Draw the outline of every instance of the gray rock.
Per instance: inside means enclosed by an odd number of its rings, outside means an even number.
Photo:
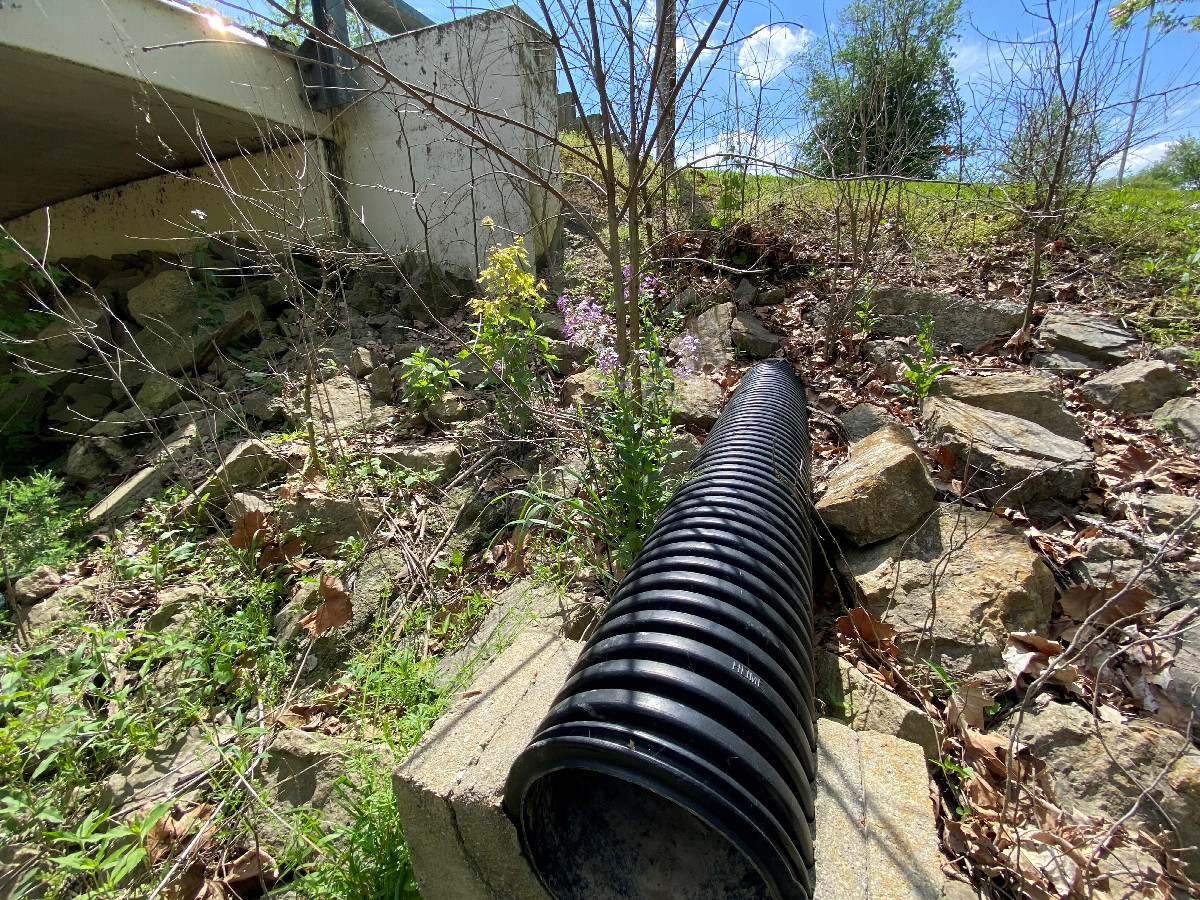
[[[224,510],[225,515],[230,524],[234,524],[249,513],[260,513],[265,516],[273,513],[273,505],[264,495],[259,493],[238,491],[234,493]]]
[[[935,507],[935,490],[921,456],[911,444],[899,438],[891,428],[884,428],[852,445],[849,459],[833,470],[825,495],[816,503],[817,513],[825,524],[857,546],[863,546],[892,537],[922,521]]]
[[[97,522],[116,519],[158,492],[166,482],[168,473],[176,464],[169,458],[155,464],[143,468],[130,476],[88,511],[87,517],[90,522]]]
[[[469,396],[458,392],[448,392],[439,400],[433,402],[426,408],[425,413],[426,418],[438,425],[447,425],[469,421],[478,418],[482,414],[483,409],[480,404]]]
[[[598,399],[607,389],[607,382],[596,369],[588,369],[570,376],[563,381],[563,394],[565,405],[572,407],[579,405],[586,407],[594,405]]]
[[[454,360],[454,364],[459,371],[458,381],[467,388],[477,388],[491,377],[491,373],[483,361],[475,353],[463,358]]]
[[[148,412],[134,406],[129,408],[108,413],[86,433],[90,436],[125,439],[140,435],[149,435],[151,430],[150,423],[154,417]]]
[[[671,424],[678,426],[692,426],[707,430],[715,424],[724,395],[724,390],[702,374],[678,377],[674,381]]]
[[[1011,631],[1038,631],[1045,635],[1055,594],[1053,574],[1019,531],[1003,520],[966,506],[946,505],[938,508],[923,524],[888,541],[861,549],[847,549],[838,564],[854,587],[858,599],[874,616],[898,629],[897,645],[914,659],[932,659],[956,675],[1006,681],[1002,653]]]
[[[241,408],[248,415],[268,424],[281,421],[288,416],[289,406],[283,398],[264,390],[255,390],[245,395],[241,400]]]
[[[230,497],[239,489],[256,487],[287,471],[289,467],[287,459],[272,450],[265,444],[256,440],[245,440],[231,450],[213,473],[192,495],[196,501],[207,494],[211,502],[219,502]],[[191,504],[185,499],[185,505]]]
[[[1167,604],[1194,607],[1200,594],[1200,573],[1189,571],[1186,567],[1181,569],[1169,569],[1161,565],[1154,565],[1144,548],[1133,546],[1120,537],[1098,537],[1087,543],[1082,573],[1076,567],[1073,571],[1089,583],[1099,587],[1135,583],[1157,597],[1149,606],[1152,611]]]
[[[1200,400],[1189,398],[1176,398],[1165,403],[1154,412],[1152,418],[1153,423],[1195,449],[1200,449]]]
[[[568,375],[585,365],[591,353],[590,349],[563,341],[550,341],[548,348],[549,355],[555,357],[552,367],[556,374]]]
[[[894,339],[867,341],[861,345],[860,354],[863,360],[873,365],[880,366],[900,362],[906,354],[912,356],[914,349],[906,339],[900,337]]]
[[[31,604],[43,599],[56,591],[60,585],[62,580],[58,573],[52,568],[48,566],[40,566],[31,573],[17,580],[13,586],[13,598],[15,602],[23,604]]]
[[[943,376],[935,382],[930,394],[949,398],[976,407],[1019,417],[1035,423],[1056,434],[1072,440],[1081,440],[1085,433],[1073,415],[1063,409],[1063,399],[1059,382],[1051,377],[1028,374],[1006,373],[982,377],[960,376]]]
[[[316,387],[313,396],[313,415],[319,426],[337,431],[348,431],[385,420],[392,415],[392,407],[375,402],[369,392],[354,379],[348,376],[336,376]],[[292,411],[292,418],[298,420],[303,418],[302,407]]]
[[[547,310],[534,313],[534,319],[538,324],[540,332],[553,340],[565,340],[564,326],[565,322],[564,316],[556,311]]]
[[[145,362],[132,364],[123,378],[131,387],[142,382],[154,372],[173,376],[190,369],[202,371],[215,359],[221,347],[256,331],[266,318],[262,303],[254,295],[240,295],[232,300],[212,303],[199,313],[194,310],[171,317],[156,319],[135,335],[131,335],[129,351],[138,360],[144,357]]]
[[[1045,368],[1067,377],[1076,377],[1095,371],[1100,364],[1087,357],[1067,351],[1053,351],[1053,352],[1034,354],[1031,360],[1031,365],[1036,368]]]
[[[1185,736],[1148,720],[1136,720],[1119,725],[1095,720],[1088,709],[1075,704],[1052,702],[1045,694],[1025,714],[1018,736],[1037,758],[1044,761],[1059,804],[1069,812],[1100,816],[1117,822],[1133,810],[1128,823],[1153,831],[1170,831],[1176,826],[1175,845],[1193,848],[1182,856],[1192,870],[1200,865],[1200,817],[1195,814],[1200,797],[1200,754]]]
[[[157,322],[177,319],[196,311],[198,292],[187,273],[180,269],[166,269],[127,291],[127,302],[130,315],[140,326],[147,327]]]
[[[1133,332],[1107,319],[1097,316],[1082,315],[1074,311],[1066,312],[1051,312],[1046,315],[1036,333],[1037,338],[1059,353],[1067,353],[1091,362],[1094,367],[1104,368],[1124,362],[1139,345],[1139,341]]]
[[[103,481],[109,475],[123,470],[130,463],[130,455],[118,441],[111,438],[99,436],[85,436],[73,445],[64,468],[64,473],[75,482],[87,484]]]
[[[210,737],[200,726],[194,726],[164,745],[132,759],[106,781],[100,791],[100,808],[111,806],[114,814],[128,814],[148,804],[194,797],[199,789],[207,784],[212,772],[219,769],[223,759],[217,734]]]
[[[182,386],[177,380],[154,372],[145,381],[135,396],[135,404],[144,411],[152,414],[161,412],[178,403],[182,397]]]
[[[755,304],[755,300],[758,295],[758,290],[748,279],[742,278],[732,296],[732,300],[739,310],[748,310]]]
[[[991,504],[1012,506],[1040,500],[1071,501],[1080,496],[1093,471],[1094,455],[1082,443],[1065,438],[1023,418],[973,406],[944,397],[932,397],[923,402],[923,412],[930,445],[946,448],[954,454],[956,475],[964,480],[965,491]]]
[[[56,593],[30,606],[17,605],[13,608],[15,616],[26,633],[32,637],[40,637],[51,633],[79,617],[62,595]]]
[[[298,531],[308,548],[313,552],[326,557],[336,555],[342,543],[351,538],[364,538],[372,534],[383,517],[382,510],[374,500],[324,496],[307,497],[301,496],[282,501],[276,511],[282,531]]]
[[[1138,497],[1139,504],[1151,528],[1161,534],[1169,533],[1183,526],[1186,521],[1200,510],[1200,499],[1183,495],[1157,493]],[[1200,530],[1200,515],[1188,527],[1188,532]]]
[[[861,440],[882,429],[900,425],[898,421],[879,407],[869,403],[861,403],[838,417],[846,432],[848,438],[851,443]],[[915,447],[915,438],[911,441]]]
[[[378,354],[373,350],[363,347],[356,347],[350,355],[349,362],[350,373],[357,378],[362,378],[374,371],[380,364]]]
[[[1147,414],[1155,411],[1166,402],[1184,393],[1188,387],[1188,382],[1174,367],[1160,361],[1143,361],[1139,360],[1123,364],[1085,383],[1079,391],[1084,400],[1093,405],[1128,414]]]
[[[662,468],[662,475],[668,478],[677,477],[686,473],[701,450],[701,444],[695,436],[686,431],[681,431],[670,439],[665,448],[667,461]]]
[[[385,403],[390,403],[393,397],[393,383],[390,369],[385,365],[378,365],[370,374],[367,379],[368,389],[373,400]]]
[[[47,894],[48,886],[43,879],[53,866],[45,849],[33,844],[20,844],[8,843],[0,849],[0,900],[39,900]]]
[[[855,731],[867,731],[890,735],[920,746],[929,760],[941,760],[941,737],[931,718],[917,707],[863,674],[849,662],[828,651],[817,650],[815,656],[817,699],[825,704],[826,716],[849,725]]]
[[[917,320],[923,315],[930,314],[934,317],[933,338],[940,345],[960,343],[970,350],[998,338],[1006,338],[1020,329],[1024,311],[1020,303],[974,299],[922,289],[897,286],[880,286],[871,291],[872,312],[878,318],[872,334],[896,337],[917,333]]]
[[[686,315],[699,305],[699,296],[693,288],[687,288],[674,297],[664,308],[664,314],[668,316],[675,316]]]
[[[786,293],[784,288],[776,286],[769,286],[759,294],[755,301],[758,306],[771,306],[783,303],[786,299]]]
[[[401,467],[416,472],[423,472],[434,484],[443,484],[456,474],[461,466],[462,456],[459,446],[451,440],[431,443],[424,443],[401,447],[385,448],[378,451],[379,457],[390,467]]]
[[[449,491],[445,510],[448,520],[456,522],[454,535],[447,544],[447,551],[452,554],[456,552],[466,558],[490,545],[498,532],[509,520],[509,512],[502,498],[481,489],[477,491],[470,483],[457,486]]]
[[[423,900],[481,900],[495,896],[518,900],[549,900],[521,852],[517,832],[502,806],[504,786],[510,768],[554,700],[578,654],[580,645],[537,628],[521,632],[509,647],[479,673],[469,694],[448,710],[412,750],[396,770],[392,783],[397,806]]]
[[[757,360],[769,358],[781,348],[781,339],[765,327],[757,317],[747,312],[742,312],[735,317],[731,325],[731,338],[733,346],[751,358]]]
[[[302,634],[301,620],[320,605],[321,601],[318,595],[318,585],[310,582],[301,582],[295,587],[289,600],[275,615],[273,620],[276,643],[281,649],[286,647]]]
[[[735,304],[726,302],[719,304],[702,312],[688,325],[683,334],[670,342],[670,349],[678,354],[683,355],[680,339],[686,334],[696,338],[697,349],[694,355],[697,366],[701,368],[711,367],[720,368],[728,364],[733,350],[731,329],[733,320],[737,311]]]

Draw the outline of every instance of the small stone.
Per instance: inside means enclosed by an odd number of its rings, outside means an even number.
[[[378,365],[370,374],[367,380],[368,388],[373,399],[385,402],[391,402],[393,395],[393,383],[390,369],[385,365]]]
[[[936,493],[921,456],[911,444],[899,438],[891,428],[884,428],[852,445],[850,458],[836,468],[830,476],[828,490],[815,507],[823,522],[857,546],[863,546],[895,536],[925,518],[934,509]]]
[[[378,355],[374,350],[363,347],[356,347],[350,355],[349,366],[351,374],[357,378],[362,378],[374,371],[381,364]]]
[[[771,306],[783,303],[786,299],[786,293],[784,288],[776,286],[769,286],[767,289],[760,293],[755,302],[759,306]]]
[[[863,674],[849,662],[828,651],[817,650],[815,656],[817,699],[826,704],[826,716],[847,723],[854,731],[869,731],[893,736],[920,746],[929,760],[941,760],[941,738],[932,720],[917,707]]]
[[[256,390],[245,395],[241,401],[241,407],[245,413],[267,424],[278,422],[282,420],[287,416],[288,406],[283,398],[263,390]]]
[[[594,405],[607,389],[607,383],[596,369],[588,369],[570,376],[563,381],[563,395],[565,404],[570,407],[580,405],[587,407]]]
[[[250,492],[235,492],[223,511],[230,524],[235,524],[245,516],[252,513],[258,513],[265,516],[272,514],[273,506],[262,494]]]
[[[1138,497],[1139,504],[1149,524],[1154,531],[1161,534],[1170,533],[1183,526],[1188,519],[1200,511],[1200,499],[1178,494],[1155,493]],[[1200,530],[1200,516],[1196,517],[1188,528],[1188,532]]]
[[[534,318],[538,325],[540,333],[554,340],[565,340],[565,320],[563,315],[555,311],[546,310],[534,313]]]
[[[1054,351],[1052,352],[1035,354],[1031,360],[1031,365],[1036,368],[1045,368],[1067,377],[1076,377],[1096,371],[1098,363],[1084,356],[1066,351]]]
[[[1054,575],[1019,530],[990,514],[961,505],[942,505],[920,525],[889,540],[861,549],[847,548],[837,563],[854,586],[858,599],[874,616],[900,630],[895,642],[907,653],[936,661],[957,676],[977,677],[996,682],[1007,681],[1002,655],[1011,631],[1036,631],[1045,635],[1055,595]]]
[[[158,413],[174,405],[180,401],[182,394],[181,385],[175,379],[156,373],[152,373],[135,395],[135,404],[145,412],[151,414]]]
[[[1072,354],[1074,358],[1090,361],[1093,368],[1100,367],[1104,368],[1124,362],[1137,347],[1139,343],[1135,334],[1130,330],[1099,316],[1080,315],[1076,312],[1061,312],[1053,311],[1046,315],[1036,333],[1037,338],[1058,352]]]
[[[686,427],[690,426],[708,430],[714,425],[719,415],[721,402],[724,398],[724,390],[710,379],[702,375],[692,375],[675,378],[671,424]]]
[[[780,338],[765,327],[758,318],[744,311],[735,317],[731,325],[731,339],[734,346],[752,359],[756,360],[769,358],[782,347]]]
[[[1084,433],[1074,416],[1063,408],[1063,400],[1058,381],[1052,377],[1027,374],[1006,373],[983,377],[961,376],[943,376],[934,383],[931,395],[947,397],[976,407],[1019,417],[1038,424],[1054,433],[1073,440],[1082,440]]]
[[[1163,404],[1185,392],[1188,387],[1187,381],[1174,367],[1160,361],[1144,361],[1138,360],[1119,366],[1084,384],[1080,390],[1081,396],[1090,404],[1119,412],[1131,414],[1148,414],[1160,408]]]
[[[674,297],[664,308],[664,313],[668,316],[676,316],[685,315],[699,305],[699,297],[696,291],[691,288],[687,288]]]
[[[298,531],[309,550],[319,555],[330,557],[340,552],[341,545],[350,538],[362,538],[371,534],[383,517],[382,509],[373,500],[325,496],[312,497],[300,496],[282,502],[276,511],[281,531]]]
[[[194,310],[197,303],[197,289],[186,272],[180,269],[166,269],[129,290],[127,296],[129,315],[140,325],[146,327],[159,322],[174,320]]]
[[[437,425],[446,425],[468,421],[476,418],[480,415],[477,405],[468,397],[456,392],[448,392],[439,400],[434,401],[425,409],[425,417]]]
[[[55,570],[47,566],[40,566],[31,573],[17,580],[13,587],[14,594],[13,598],[17,603],[32,604],[54,593],[61,583],[61,578]]]
[[[425,473],[434,484],[443,484],[459,472],[462,459],[461,451],[458,445],[451,440],[403,447],[382,449],[378,451],[379,457],[390,467],[401,467],[412,471]]]
[[[686,473],[701,450],[701,444],[695,436],[686,431],[681,431],[670,439],[666,445],[665,452],[667,459],[661,470],[664,477],[677,477]]]
[[[739,310],[748,310],[754,305],[758,292],[757,288],[747,279],[743,278],[733,293],[732,300]]]
[[[1156,426],[1175,436],[1193,448],[1200,450],[1200,400],[1189,398],[1176,398],[1163,404],[1153,413],[1152,420]]]
[[[26,632],[34,637],[51,633],[73,619],[71,608],[65,597],[56,593],[30,606],[17,605],[14,609],[14,614]]]
[[[1079,497],[1094,471],[1094,455],[1081,442],[1068,439],[1023,418],[973,406],[944,397],[930,397],[923,403],[923,413],[931,445],[948,450],[953,456],[956,475],[964,480],[965,491],[993,505],[1013,506],[1039,500],[1071,501]]]
[[[838,417],[845,430],[849,441],[853,444],[882,429],[898,426],[907,433],[907,429],[889,414],[877,406],[869,403],[860,403],[847,412]],[[916,440],[909,434],[911,445],[916,446]]]

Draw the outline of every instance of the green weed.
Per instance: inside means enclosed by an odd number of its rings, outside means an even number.
[[[904,376],[911,383],[911,387],[904,385],[897,385],[898,389],[913,401],[918,402],[926,397],[939,376],[953,368],[953,363],[937,363],[932,341],[933,315],[926,314],[919,319],[917,339],[923,355],[917,360],[906,354],[902,357],[905,365]]]
[[[421,408],[441,399],[462,374],[451,362],[431,355],[428,347],[421,347],[401,363],[402,368],[401,381],[405,399]]]
[[[60,567],[78,558],[83,551],[86,529],[82,514],[87,505],[79,495],[68,490],[64,481],[46,472],[36,472],[27,476],[0,480],[0,574],[15,580],[40,565]]]

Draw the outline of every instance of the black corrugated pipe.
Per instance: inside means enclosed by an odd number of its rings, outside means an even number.
[[[816,748],[812,656],[810,477],[811,465],[804,386],[788,364],[771,360],[749,370],[715,425],[691,470],[693,477],[673,496],[651,531],[553,706],[509,772],[504,801],[536,873],[555,900],[677,898],[693,900],[811,900],[812,890],[815,754]]]

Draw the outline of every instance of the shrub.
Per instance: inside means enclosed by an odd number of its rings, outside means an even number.
[[[81,554],[84,526],[81,499],[67,492],[65,482],[47,472],[35,473],[28,476],[0,481],[0,554],[9,578],[13,580],[41,565],[60,566],[71,562]]]

